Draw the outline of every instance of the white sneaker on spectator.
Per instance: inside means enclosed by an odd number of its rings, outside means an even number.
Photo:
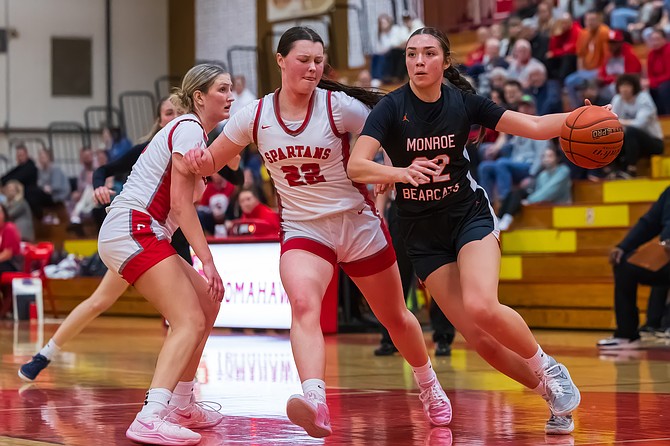
[[[639,338],[634,340],[628,339],[627,338],[609,337],[610,338],[603,339],[597,342],[597,348],[604,350],[614,350],[637,349],[641,349],[641,341]]]
[[[505,231],[508,230],[514,219],[514,217],[510,214],[505,214],[499,219],[498,226],[501,231]]]

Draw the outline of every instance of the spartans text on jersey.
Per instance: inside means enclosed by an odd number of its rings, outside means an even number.
[[[449,135],[445,135],[428,137],[412,138],[407,138],[407,151],[422,151],[454,148],[456,147],[455,138],[455,134],[451,134]]]
[[[280,148],[268,150],[263,154],[270,164],[278,161],[291,158],[301,158],[324,159],[328,159],[331,153],[331,149],[329,148],[316,147],[313,149],[309,146],[296,145],[294,146],[286,146],[284,149]]]

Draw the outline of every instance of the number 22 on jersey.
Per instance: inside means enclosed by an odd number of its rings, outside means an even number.
[[[326,181],[325,177],[321,173],[319,164],[315,163],[306,163],[301,165],[296,165],[282,166],[281,169],[284,174],[289,186],[293,187],[317,184]]]
[[[449,181],[450,179],[450,174],[448,173],[445,174],[443,173],[447,166],[450,162],[450,157],[445,154],[441,154],[432,159],[437,165],[441,167],[439,174],[431,178],[431,182],[433,183]],[[430,160],[426,157],[418,157],[414,160],[425,161]]]

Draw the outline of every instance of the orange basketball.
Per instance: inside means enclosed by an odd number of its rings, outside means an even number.
[[[573,111],[566,119],[562,128],[560,138],[560,146],[569,160],[576,165],[588,169],[594,169],[603,167],[611,163],[620,153],[623,143],[624,134],[623,129],[617,117],[610,111],[598,106],[583,106]]]

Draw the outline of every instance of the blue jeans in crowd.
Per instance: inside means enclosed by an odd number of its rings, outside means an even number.
[[[597,77],[598,69],[593,70],[578,70],[566,77],[564,84],[569,96],[572,108],[576,108],[584,105],[581,101],[577,93],[579,89],[583,88],[586,83],[587,82]]]
[[[500,158],[496,160],[481,162],[478,169],[478,175],[480,184],[486,192],[490,200],[492,200],[494,189],[499,200],[504,200],[510,192],[513,185],[519,183],[530,175],[529,170],[531,165],[528,163],[517,162],[507,158]]]

